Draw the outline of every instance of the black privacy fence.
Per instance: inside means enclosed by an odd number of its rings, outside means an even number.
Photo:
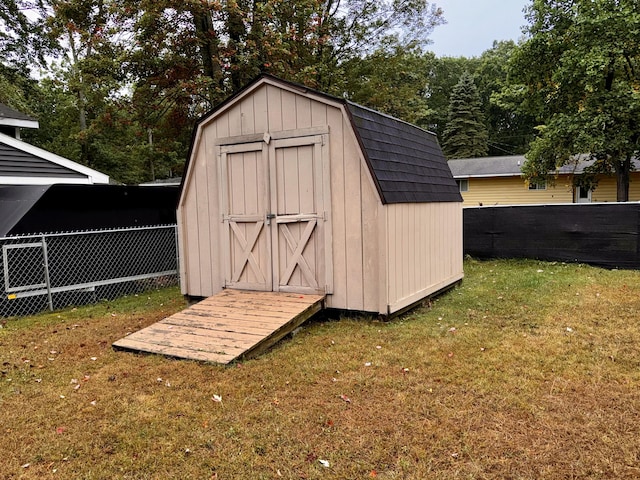
[[[477,258],[528,258],[553,261],[585,263],[608,268],[640,269],[640,203],[605,203],[594,204],[525,205],[464,208],[464,253]]]

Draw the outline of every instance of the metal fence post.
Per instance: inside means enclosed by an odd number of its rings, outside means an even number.
[[[177,223],[174,227],[175,248],[176,262],[176,269],[179,279],[180,273],[180,263],[179,244],[178,227]]]
[[[47,247],[46,236],[42,234],[42,245],[44,265],[45,285],[46,283],[47,294],[49,309],[51,311],[53,311],[53,303],[52,298],[50,277],[49,272],[48,251]]]

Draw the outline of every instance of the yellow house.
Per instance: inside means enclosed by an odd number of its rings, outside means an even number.
[[[511,156],[491,157],[449,160],[448,164],[459,186],[464,201],[463,206],[476,206],[528,204],[577,203],[604,202],[616,202],[616,176],[599,175],[597,186],[593,191],[574,186],[574,177],[582,173],[589,161],[580,162],[577,166],[570,165],[560,168],[553,181],[536,184],[527,182],[522,176],[521,169],[525,161],[525,156]],[[640,201],[640,162],[636,162],[635,171],[631,171],[629,201]]]

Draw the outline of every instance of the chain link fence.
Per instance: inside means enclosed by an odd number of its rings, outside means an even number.
[[[108,300],[154,288],[176,285],[178,281],[177,227],[173,225],[162,226],[90,231],[0,238],[2,261],[1,282],[0,315],[4,317],[23,316],[56,309]]]

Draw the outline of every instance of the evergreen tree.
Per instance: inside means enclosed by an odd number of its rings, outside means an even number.
[[[485,156],[488,151],[488,132],[484,120],[481,101],[478,91],[471,74],[464,72],[453,90],[450,100],[447,125],[443,133],[443,151],[448,158],[469,158]]]

